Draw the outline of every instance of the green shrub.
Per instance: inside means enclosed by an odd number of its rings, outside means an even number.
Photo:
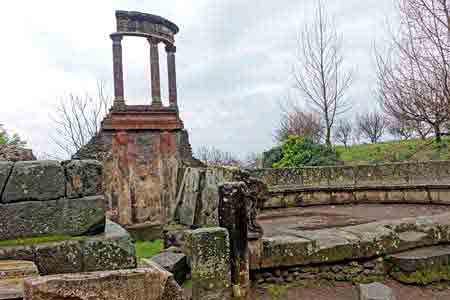
[[[335,165],[337,161],[337,154],[333,149],[321,144],[314,143],[310,138],[295,136],[290,136],[283,142],[282,149],[282,156],[281,160],[273,164],[273,167],[277,168],[290,167],[317,166],[324,166]]]
[[[281,160],[283,155],[282,147],[278,146],[276,147],[275,147],[270,150],[263,153],[263,168],[272,168],[273,165]]]
[[[21,139],[18,134],[9,135],[3,127],[1,123],[0,126],[0,145],[16,145],[20,147],[24,147],[26,144],[26,142],[22,140]]]

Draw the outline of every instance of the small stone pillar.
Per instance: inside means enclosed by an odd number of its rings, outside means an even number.
[[[113,42],[113,61],[114,83],[114,96],[115,96],[113,104],[114,108],[119,108],[125,106],[124,95],[123,69],[122,56],[122,44],[121,46],[122,36],[120,35],[110,35]]]
[[[158,107],[162,106],[161,94],[160,81],[159,56],[158,46],[159,40],[152,38],[148,39],[150,46],[150,54],[151,76],[151,80],[152,102],[152,106]]]
[[[177,99],[177,92],[176,73],[176,69],[175,56],[176,48],[175,46],[171,44],[167,44],[166,46],[167,60],[168,78],[169,96],[169,103],[171,107],[173,107],[178,108]]]
[[[242,299],[246,299],[249,293],[250,282],[249,273],[249,261],[248,238],[248,225],[247,202],[246,196],[247,187],[244,182],[233,182],[224,184],[219,186],[219,224],[228,230],[230,237],[231,281],[232,279],[234,297]]]
[[[187,232],[185,237],[186,239],[186,248],[191,260],[192,295],[194,300],[204,300],[221,299],[225,300],[232,299],[230,271],[230,259],[229,236],[226,228],[203,228],[196,230]]]

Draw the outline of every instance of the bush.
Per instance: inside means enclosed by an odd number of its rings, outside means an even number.
[[[263,163],[263,168],[272,168],[275,163],[280,161],[282,159],[283,155],[282,147],[275,147],[270,150],[263,153],[263,160],[262,165]]]
[[[281,160],[273,164],[274,168],[292,167],[315,166],[323,166],[336,165],[337,161],[337,154],[333,149],[321,144],[315,143],[309,138],[297,136],[290,136],[283,142],[282,149],[282,156]]]
[[[6,131],[0,123],[0,145],[15,145],[20,147],[24,147],[26,144],[26,142],[20,139],[20,138],[17,134],[13,134],[11,137]]]

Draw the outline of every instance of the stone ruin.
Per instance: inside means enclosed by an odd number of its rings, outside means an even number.
[[[145,262],[142,268],[137,268],[134,242],[129,233],[114,221],[118,222],[132,231],[134,226],[161,226],[170,220],[174,209],[173,203],[178,168],[181,164],[200,165],[192,156],[187,134],[179,117],[176,89],[175,56],[174,36],[178,31],[178,27],[166,19],[152,15],[134,12],[116,11],[117,31],[110,36],[113,41],[114,82],[115,97],[113,107],[103,121],[101,132],[74,156],[75,160],[62,162],[50,161],[24,161],[35,157],[12,159],[12,155],[4,158],[9,160],[0,163],[0,299],[15,299],[23,296],[27,299],[90,299],[94,298],[163,300],[182,299],[181,289],[171,274],[152,261]],[[152,105],[126,105],[123,92],[122,56],[121,41],[124,36],[138,36],[147,38],[150,46],[152,85]],[[160,91],[158,43],[166,43],[169,86],[169,106],[162,106]]]
[[[176,51],[174,36],[180,31],[175,24],[161,17],[137,12],[116,11],[117,31],[110,36],[113,42],[114,89],[114,103],[108,115],[103,120],[100,133],[85,147],[76,154],[76,158],[97,158],[102,160],[104,165],[104,184],[108,211],[111,219],[124,226],[138,238],[146,238],[146,234],[152,236],[154,231],[161,232],[161,228],[172,221],[176,206],[177,180],[179,167],[186,165],[202,165],[193,156],[187,132],[179,115],[176,79],[175,55]],[[122,56],[122,39],[129,36],[146,38],[149,43],[152,103],[145,105],[127,105],[124,91]],[[164,107],[161,97],[159,58],[158,44],[164,44],[167,57],[169,96],[169,105]]]
[[[137,12],[116,11],[117,31],[112,34],[114,74],[114,104],[102,123],[101,131],[68,162],[42,161],[0,162],[0,299],[21,298],[22,277],[30,277],[24,281],[25,299],[127,299],[183,299],[180,285],[186,278],[186,263],[190,266],[193,300],[251,298],[250,285],[275,284],[320,280],[369,283],[391,278],[407,284],[424,285],[450,279],[450,208],[450,161],[306,168],[243,170],[237,168],[205,166],[193,157],[187,132],[179,115],[176,82],[175,53],[175,36],[179,30],[175,24],[161,17]],[[299,226],[298,219],[311,217],[312,208],[326,206],[338,211],[338,206],[363,204],[392,205],[437,205],[443,210],[436,214],[411,216],[403,218],[370,220],[345,220],[346,214],[331,227],[308,228]],[[128,36],[145,37],[149,42],[152,102],[147,105],[127,105],[124,90],[121,41]],[[138,269],[133,240],[130,233],[134,238],[148,240],[163,237],[166,251],[151,259],[143,259]],[[164,107],[161,97],[158,46],[161,42],[166,46],[170,105]],[[395,299],[392,290],[380,284],[359,284],[359,299],[371,299],[380,295],[386,299]]]

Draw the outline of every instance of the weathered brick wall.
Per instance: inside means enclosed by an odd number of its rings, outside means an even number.
[[[67,161],[62,163],[55,161],[22,161],[18,162],[0,162],[0,240],[7,240],[21,238],[54,235],[70,235],[74,236],[98,232],[103,230],[105,221],[104,199],[102,193],[102,165],[97,161]]]

